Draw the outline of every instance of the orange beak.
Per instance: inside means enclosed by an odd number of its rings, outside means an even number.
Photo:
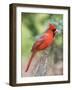
[[[55,33],[59,33],[59,31],[60,30],[56,29]]]

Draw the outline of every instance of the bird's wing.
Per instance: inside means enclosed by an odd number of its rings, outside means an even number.
[[[48,36],[44,35],[40,37],[34,44],[31,51],[33,51],[37,49],[37,47],[39,47],[43,42],[44,44],[44,42],[47,37]]]

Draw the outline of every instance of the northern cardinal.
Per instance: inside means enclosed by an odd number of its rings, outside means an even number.
[[[32,51],[32,54],[27,65],[25,72],[27,72],[29,68],[34,56],[35,56],[38,51],[44,50],[50,46],[51,46],[52,42],[53,43],[57,30],[56,31],[56,26],[52,24],[49,24],[49,27],[45,32],[34,44],[31,51]]]

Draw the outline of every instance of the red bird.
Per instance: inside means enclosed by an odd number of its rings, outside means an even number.
[[[26,72],[27,72],[33,59],[33,58],[38,51],[44,50],[50,46],[51,46],[52,42],[53,43],[57,30],[56,31],[56,26],[52,24],[49,24],[49,27],[46,31],[34,44],[31,51],[32,51],[32,54],[27,65],[27,67],[25,71]]]

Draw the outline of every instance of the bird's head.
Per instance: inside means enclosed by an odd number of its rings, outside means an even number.
[[[55,34],[59,31],[57,30],[55,25],[53,24],[49,24],[49,27],[47,31],[45,32],[49,32],[50,31],[54,33]]]

